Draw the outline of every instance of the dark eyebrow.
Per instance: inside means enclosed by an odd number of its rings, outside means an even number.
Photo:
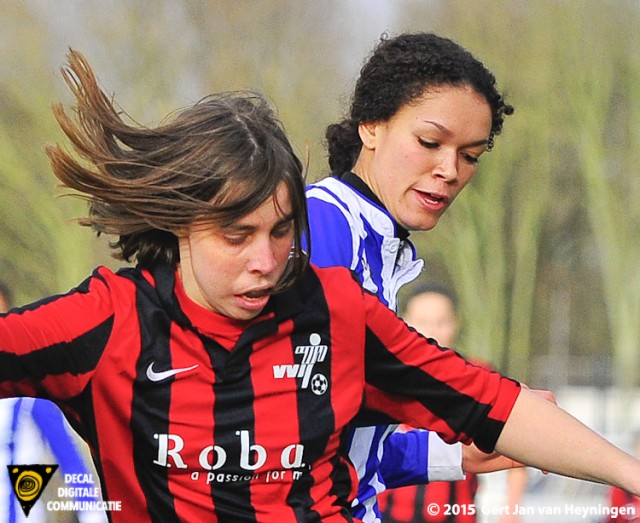
[[[285,223],[294,221],[295,217],[293,212],[289,214],[284,216],[278,221],[276,225],[280,225]]]
[[[253,231],[257,228],[252,225],[245,225],[235,222],[230,224],[221,226],[221,229],[228,232],[249,232]],[[294,214],[290,212],[290,214],[283,216],[275,223],[274,228],[282,225],[286,223],[294,221]]]
[[[226,225],[221,227],[222,230],[226,232],[249,232],[255,230],[256,228],[255,226],[236,224],[238,223],[231,223],[233,224]]]
[[[437,122],[428,120],[424,120],[424,124],[425,123],[432,125],[448,136],[452,134],[450,130],[446,127]],[[488,145],[489,141],[488,136],[487,138],[476,141],[463,145],[463,148],[481,146]]]

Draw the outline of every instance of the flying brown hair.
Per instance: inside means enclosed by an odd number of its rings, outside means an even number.
[[[129,261],[135,258],[142,267],[162,262],[174,265],[179,261],[177,238],[197,219],[223,225],[231,223],[256,209],[276,192],[282,182],[288,187],[294,215],[295,237],[289,274],[297,275],[306,263],[301,247],[301,238],[308,230],[303,168],[272,109],[262,96],[248,92],[233,92],[211,95],[188,107],[169,115],[156,127],[150,128],[122,118],[126,116],[101,89],[89,63],[80,52],[70,50],[68,66],[62,69],[63,77],[75,97],[73,118],[59,103],[53,106],[54,115],[73,146],[75,155],[58,145],[46,147],[54,174],[67,187],[89,201],[89,215],[79,219],[80,223],[102,233],[119,236],[112,244],[116,257]]]

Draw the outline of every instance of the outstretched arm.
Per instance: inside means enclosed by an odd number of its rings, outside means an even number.
[[[576,478],[616,485],[636,495],[640,495],[640,461],[619,449],[600,436],[566,412],[523,387],[516,401],[495,447],[496,451],[523,463],[548,471]]]

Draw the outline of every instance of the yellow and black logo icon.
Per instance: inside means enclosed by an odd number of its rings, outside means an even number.
[[[7,465],[9,475],[14,492],[26,517],[32,508],[43,492],[49,481],[58,467],[58,465],[43,465]]]

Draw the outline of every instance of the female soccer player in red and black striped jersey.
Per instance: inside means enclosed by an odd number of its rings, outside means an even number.
[[[79,158],[57,146],[47,149],[56,175],[64,184],[90,198],[90,213],[81,221],[99,233],[114,234],[116,254],[138,265],[114,273],[103,267],[66,295],[52,297],[0,316],[0,396],[37,396],[55,401],[91,447],[100,474],[103,493],[113,522],[353,522],[349,509],[358,481],[344,449],[345,428],[363,405],[386,418],[437,431],[448,441],[475,442],[482,450],[494,450],[523,463],[564,474],[613,484],[640,495],[640,462],[603,439],[557,407],[522,388],[516,382],[476,366],[413,331],[373,295],[366,292],[345,268],[319,269],[307,263],[299,245],[307,227],[303,170],[274,114],[258,95],[228,94],[206,98],[152,129],[124,122],[107,95],[101,91],[87,61],[73,51],[64,75],[77,100],[75,119],[57,105],[54,112]]]

